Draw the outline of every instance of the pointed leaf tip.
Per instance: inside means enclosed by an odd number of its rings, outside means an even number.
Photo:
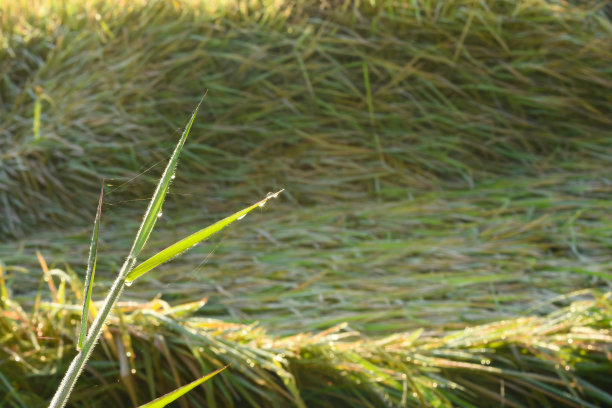
[[[104,194],[104,180],[103,178],[94,225],[91,241],[88,261],[84,289],[83,310],[81,320],[81,325],[79,337],[77,344],[77,349],[81,349],[86,336],[87,328],[87,323],[92,291],[97,260],[97,250],[99,229],[101,217],[101,213]]]
[[[189,134],[198,112],[206,94],[204,95],[194,110],[188,123],[170,158],[165,170],[159,181],[153,196],[150,201],[141,225],[136,236],[130,255],[132,257],[137,257],[145,245],[161,212],[169,186],[178,163],[178,159],[185,142]]]
[[[187,250],[237,220],[241,220],[251,211],[256,208],[264,206],[269,200],[277,197],[285,189],[282,189],[274,193],[268,193],[264,199],[213,224],[185,238],[166,248],[137,266],[126,275],[126,282],[130,282]]]
[[[229,367],[229,365],[224,367],[206,375],[192,382],[169,393],[137,408],[161,408],[174,401],[180,397],[184,395],[199,385],[220,373]]]

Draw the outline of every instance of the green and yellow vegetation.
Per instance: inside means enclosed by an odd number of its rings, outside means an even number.
[[[611,353],[612,205],[612,26],[599,1],[399,1],[229,0],[225,1],[17,0],[0,4],[0,407],[34,407],[47,405],[76,351],[91,231],[102,178],[106,178],[91,315],[95,315],[136,233],[143,212],[189,114],[205,90],[209,90],[186,145],[161,218],[142,253],[142,262],[168,245],[274,191],[287,188],[278,200],[174,261],[154,269],[127,289],[105,326],[102,337],[71,397],[72,406],[135,407],[227,365],[232,366],[179,399],[178,406],[370,406],[417,406],[600,407],[612,405]]]

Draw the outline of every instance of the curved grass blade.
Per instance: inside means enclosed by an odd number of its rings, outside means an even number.
[[[127,274],[126,281],[131,282],[140,276],[146,273],[161,264],[164,263],[187,250],[225,227],[235,221],[243,218],[244,216],[255,208],[264,206],[267,201],[278,196],[284,190],[280,190],[272,194],[268,194],[264,199],[213,224],[179,241],[163,250],[140,264]]]
[[[194,111],[184,131],[171,156],[167,166],[158,184],[153,196],[150,201],[140,228],[134,241],[133,247],[130,252],[130,257],[136,258],[146,243],[161,211],[164,200],[177,165],[179,156],[183,146],[189,134],[199,109],[206,94],[205,94],[200,101]]]
[[[229,367],[229,365],[224,367],[202,377],[192,382],[150,402],[140,406],[139,408],[161,408],[174,401],[185,394],[190,391],[197,386],[208,380],[223,371]]]
[[[97,260],[97,254],[98,236],[101,217],[101,212],[104,193],[104,180],[103,180],[97,209],[91,241],[89,255],[88,259],[86,276],[84,288],[84,293],[83,308],[81,320],[81,325],[79,337],[77,344],[77,349],[81,350],[83,342],[86,336],[89,308],[91,300],[91,295],[93,286],[95,271]]]

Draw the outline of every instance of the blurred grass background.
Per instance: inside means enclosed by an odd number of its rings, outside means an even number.
[[[187,144],[163,216],[149,245],[150,253],[277,188],[287,188],[281,199],[129,289],[122,307],[90,371],[75,395],[75,406],[91,406],[94,394],[101,405],[132,406],[198,376],[197,372],[233,362],[234,368],[190,399],[192,405],[423,406],[605,406],[611,403],[609,379],[597,373],[610,371],[610,319],[612,104],[612,27],[602,1],[312,1],[85,1],[19,0],[0,4],[0,256],[3,273],[1,388],[6,394],[0,405],[37,407],[50,395],[73,350],[76,295],[70,289],[82,274],[101,178],[107,177],[96,298],[101,298],[130,242],[155,182],[191,110],[205,90],[209,92]],[[41,251],[64,294],[46,290],[36,249]],[[189,313],[168,309],[184,304]]]

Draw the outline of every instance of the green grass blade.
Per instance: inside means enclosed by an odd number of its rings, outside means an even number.
[[[194,388],[218,374],[228,368],[228,366],[225,366],[192,382],[148,403],[140,406],[139,408],[161,408],[174,401],[185,394],[190,391]]]
[[[203,100],[206,95],[204,95],[193,112],[189,122],[184,131],[171,156],[167,166],[158,184],[154,194],[145,213],[143,221],[135,239],[132,249],[129,256],[136,258],[146,243],[161,211],[164,200],[177,165],[180,153],[189,134],[194,121]]]
[[[7,391],[5,395],[0,402],[4,403],[4,402],[13,400],[17,402],[21,407],[27,408],[28,406],[20,397],[20,393],[11,383],[8,378],[6,378],[0,371],[0,384],[4,385],[4,389]],[[14,402],[11,406],[15,407],[17,406]]]
[[[41,97],[39,93],[37,93],[37,94],[34,106],[33,125],[33,129],[34,139],[36,140],[40,139],[40,134],[41,112],[42,108]]]
[[[81,325],[79,337],[77,345],[77,349],[80,350],[86,335],[89,308],[90,304],[96,266],[97,260],[97,254],[98,236],[101,217],[101,212],[104,193],[104,179],[102,183],[97,211],[94,224],[90,247],[84,290],[83,310],[81,318]]]
[[[366,97],[369,115],[371,124],[374,124],[374,116],[372,96],[370,82],[368,66],[365,61],[363,64],[363,73],[364,83],[366,91]]]
[[[235,221],[243,218],[248,213],[258,207],[264,206],[267,201],[278,196],[284,190],[281,190],[275,193],[269,194],[260,201],[215,223],[179,241],[163,250],[135,267],[126,277],[126,282],[131,282],[140,276],[146,273],[161,264],[164,263],[187,250],[225,227]]]

